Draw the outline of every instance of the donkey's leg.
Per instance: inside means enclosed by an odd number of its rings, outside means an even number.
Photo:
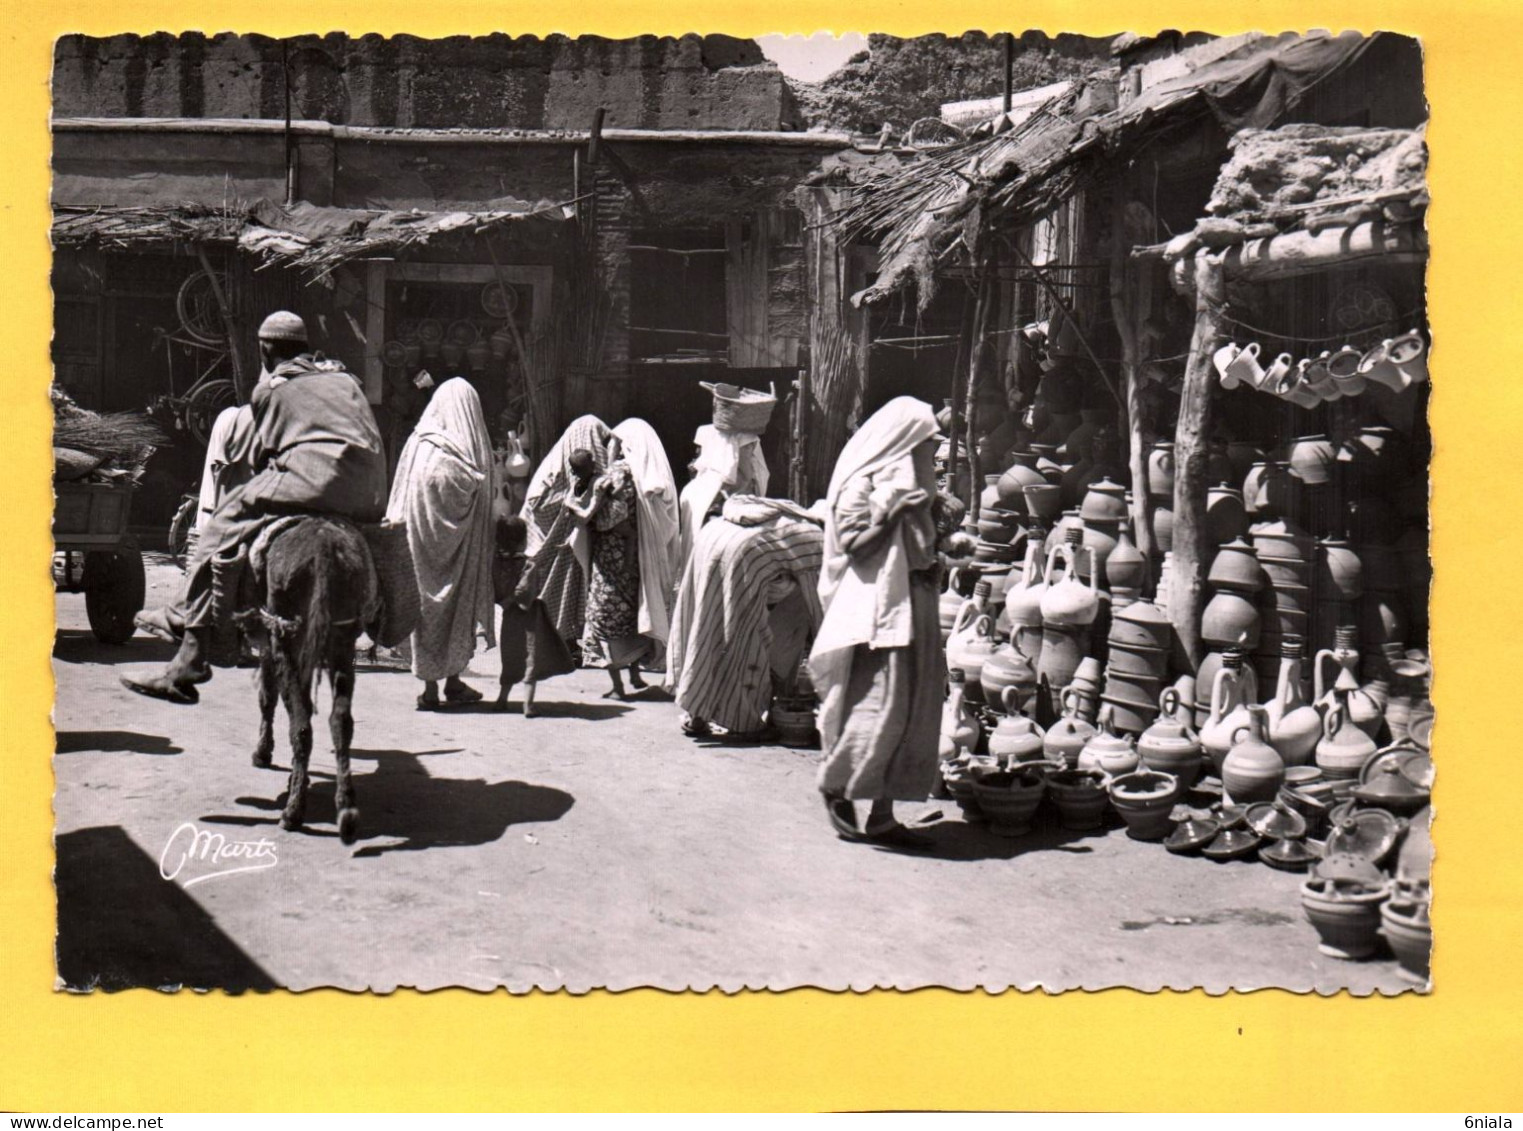
[[[273,720],[279,697],[279,683],[275,660],[267,645],[262,651],[256,675],[260,713],[260,725],[258,741],[252,756],[252,764],[259,768],[271,767],[274,747]]]
[[[358,825],[359,813],[352,785],[349,752],[353,734],[352,699],[355,680],[353,642],[349,641],[341,651],[347,655],[347,661],[336,648],[332,673],[333,700],[330,713],[330,727],[336,762],[336,804],[338,828],[343,844],[353,843]]]
[[[291,832],[300,828],[304,817],[307,785],[307,774],[313,736],[311,721],[312,703],[310,682],[302,678],[296,657],[285,651],[282,657],[280,676],[281,695],[289,719],[292,754],[287,803],[280,819],[281,827]]]

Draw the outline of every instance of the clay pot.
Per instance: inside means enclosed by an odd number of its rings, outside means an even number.
[[[1000,480],[999,489],[1006,508],[1019,514],[1026,514],[1028,510],[1026,487],[1043,487],[1047,482],[1037,467],[1038,456],[1034,452],[1020,451],[1011,453],[1012,461]]]
[[[1327,712],[1324,722],[1323,736],[1315,748],[1315,761],[1325,777],[1333,782],[1357,780],[1365,763],[1377,750],[1375,742],[1358,727],[1349,721],[1345,703],[1340,703]]]
[[[1256,593],[1263,587],[1264,575],[1257,555],[1252,547],[1240,538],[1234,538],[1221,547],[1212,559],[1207,580],[1217,591],[1231,591],[1244,594]]]
[[[1310,762],[1323,732],[1322,719],[1315,707],[1307,701],[1302,692],[1301,649],[1298,641],[1283,648],[1275,696],[1266,704],[1268,719],[1268,739],[1288,767],[1301,767]]]
[[[1049,522],[1059,516],[1062,512],[1061,488],[1054,483],[1024,485],[1023,492],[1027,512],[1030,516]]]
[[[1124,487],[1107,478],[1090,485],[1081,505],[1080,517],[1087,524],[1110,524],[1122,522],[1127,516],[1126,492]]]
[[[987,746],[989,755],[1007,764],[1011,763],[1042,760],[1044,731],[1030,719],[1014,710],[1016,703],[1015,690],[1007,688],[1004,706],[1008,712],[989,734]]]
[[[1150,723],[1164,685],[1163,673],[1135,673],[1118,671],[1108,667],[1105,682],[1105,695],[1109,698],[1132,704],[1138,704],[1147,715]]]
[[[1147,463],[1147,489],[1150,496],[1160,499],[1172,500],[1174,492],[1175,478],[1175,461],[1174,444],[1166,441],[1158,441],[1152,446]]]
[[[1085,746],[1097,732],[1096,728],[1078,715],[1077,696],[1065,693],[1063,697],[1064,713],[1057,723],[1047,729],[1044,739],[1044,754],[1048,760],[1062,763],[1069,769],[1077,768],[1080,756]]]
[[[780,744],[793,748],[808,748],[817,745],[816,713],[813,708],[786,707],[774,705],[768,713],[767,721],[778,728]]]
[[[1334,446],[1325,434],[1315,434],[1297,438],[1291,443],[1289,465],[1291,475],[1306,485],[1315,486],[1325,484],[1330,481],[1335,455]]]
[[[1033,817],[1045,792],[1045,775],[1038,767],[1016,768],[990,770],[982,767],[975,768],[973,772],[975,798],[993,833],[1005,837],[1017,837],[1029,834]]]
[[[1113,639],[1108,651],[1107,674],[1160,677],[1167,673],[1168,651],[1144,646],[1115,644]]]
[[[1241,537],[1247,530],[1247,514],[1241,492],[1224,484],[1209,489],[1207,496],[1207,536],[1210,541],[1219,545]]]
[[[1123,523],[1115,546],[1105,558],[1104,569],[1107,586],[1114,592],[1122,591],[1139,594],[1146,583],[1148,575],[1147,562],[1132,540],[1129,526]]]
[[[1018,714],[1029,702],[1037,687],[1036,671],[1027,659],[1010,643],[999,647],[984,659],[980,676],[984,700],[991,708],[1010,714]]]
[[[1016,516],[1006,511],[995,509],[982,510],[974,531],[981,542],[1004,546],[1008,546],[1021,532],[1022,528]]]
[[[1093,569],[1087,586],[1079,580],[1077,560],[1082,551],[1073,547],[1056,547],[1049,555],[1045,571],[1049,584],[1041,599],[1041,609],[1044,626],[1089,626],[1099,612],[1099,598]],[[1061,573],[1056,569],[1060,553],[1064,559],[1064,567]]]
[[[1108,638],[1111,644],[1136,649],[1168,650],[1172,639],[1172,626],[1169,620],[1155,604],[1145,601],[1136,601],[1113,613]]]
[[[1258,561],[1263,571],[1264,579],[1271,588],[1285,586],[1300,590],[1310,588],[1313,572],[1311,564],[1303,560],[1278,558],[1259,556]]]
[[[1057,523],[1050,529],[1045,540],[1043,554],[1048,555],[1056,548],[1068,545],[1070,532],[1075,532],[1078,542],[1082,544],[1084,526],[1076,509],[1064,511]],[[1057,579],[1049,572],[1047,576],[1049,583]]]
[[[1057,457],[1057,445],[1053,443],[1031,443],[1031,449],[1037,456],[1036,468],[1050,486],[1060,486],[1064,469]],[[1050,515],[1055,516],[1060,510],[1054,509]],[[1028,507],[1031,502],[1031,497],[1028,493]]]
[[[1319,951],[1330,956],[1345,959],[1358,959],[1370,956],[1376,949],[1378,930],[1381,924],[1380,907],[1389,897],[1388,885],[1371,886],[1354,881],[1342,881],[1313,878],[1304,882],[1301,889],[1304,912],[1320,937]]]
[[[981,680],[983,663],[998,647],[993,628],[993,618],[986,614],[982,614],[975,620],[973,634],[959,638],[955,632],[947,648],[947,659],[949,670],[961,670],[966,684],[965,696],[971,704],[980,705],[984,703],[983,690]]]
[[[984,477],[985,485],[980,494],[980,513],[1002,507],[1002,499],[999,487],[1001,475],[997,474],[989,474]]]
[[[949,756],[946,752],[949,747],[953,755],[971,755],[979,740],[981,731],[977,720],[965,701],[965,684],[962,671],[954,670],[949,673],[950,694],[943,706],[940,734],[944,758]]]
[[[1238,593],[1224,590],[1216,593],[1207,605],[1202,617],[1201,639],[1216,648],[1241,647],[1250,651],[1259,644],[1260,618],[1254,602]]]
[[[1401,975],[1415,984],[1425,985],[1429,982],[1432,941],[1432,931],[1426,900],[1398,895],[1381,906],[1381,931],[1397,958]]]
[[[1170,817],[1179,788],[1178,780],[1171,775],[1150,770],[1138,770],[1112,777],[1108,787],[1112,804],[1125,823],[1128,836],[1134,839],[1150,841],[1161,840],[1169,834],[1172,824]]]
[[[1141,699],[1123,698],[1107,694],[1100,699],[1102,709],[1110,711],[1114,729],[1120,734],[1134,736],[1139,735],[1154,721],[1157,712],[1155,704]]]
[[[1262,706],[1248,706],[1249,723],[1235,731],[1232,745],[1224,759],[1221,773],[1225,800],[1241,805],[1273,800],[1284,780],[1285,763],[1272,745],[1268,742],[1267,713]]]
[[[1045,679],[1049,687],[1057,693],[1068,686],[1088,652],[1089,640],[1089,626],[1044,625],[1042,631],[1042,645],[1037,670],[1038,680]]]
[[[1181,795],[1193,787],[1202,770],[1202,750],[1198,736],[1185,720],[1184,711],[1178,691],[1172,687],[1165,690],[1160,697],[1160,715],[1142,734],[1137,741],[1138,756],[1147,769],[1172,775],[1178,780]]]
[[[1317,544],[1313,585],[1318,595],[1318,600],[1353,602],[1361,596],[1363,591],[1362,562],[1346,540],[1327,538]]]
[[[1111,707],[1108,703],[1100,713],[1099,730],[1085,745],[1079,756],[1078,769],[1097,771],[1108,776],[1131,773],[1140,765],[1134,740],[1117,732]]]
[[[1159,553],[1167,553],[1172,551],[1173,517],[1173,512],[1171,508],[1160,504],[1153,509],[1151,517],[1155,545]]]
[[[1254,550],[1261,560],[1268,558],[1284,562],[1295,561],[1312,562],[1315,551],[1315,542],[1312,536],[1291,522],[1283,520],[1272,520],[1253,525],[1248,532]]]
[[[1219,658],[1219,666],[1209,684],[1211,690],[1209,715],[1200,729],[1200,739],[1204,752],[1210,756],[1215,773],[1219,775],[1227,754],[1233,745],[1236,732],[1249,723],[1248,707],[1257,697],[1257,682],[1250,669],[1244,667],[1241,653],[1229,652]],[[1197,685],[1204,683],[1210,656],[1197,677]]]
[[[1072,830],[1090,830],[1101,826],[1109,801],[1104,775],[1097,772],[1065,769],[1051,772],[1046,775],[1047,794],[1054,801],[1062,828]]]
[[[1119,544],[1121,525],[1117,523],[1094,523],[1084,522],[1082,532],[1082,545],[1086,553],[1076,562],[1079,579],[1092,583],[1100,588],[1109,590],[1107,566],[1110,555]]]

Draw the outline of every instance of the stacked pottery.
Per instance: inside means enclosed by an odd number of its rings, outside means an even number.
[[[1380,657],[1387,646],[1404,646],[1409,635],[1400,558],[1395,548],[1383,545],[1367,544],[1359,547],[1358,554],[1362,567],[1363,593],[1358,602],[1360,641],[1373,657]]]
[[[1045,572],[1049,582],[1041,598],[1043,629],[1042,649],[1037,671],[1039,679],[1045,679],[1054,696],[1053,709],[1059,708],[1058,695],[1069,683],[1088,652],[1090,629],[1099,611],[1099,598],[1092,572],[1088,586],[1080,580],[1077,563],[1083,552],[1078,531],[1069,530],[1067,542],[1054,548],[1049,555]]]
[[[1283,639],[1281,661],[1273,698],[1265,704],[1268,726],[1268,739],[1279,754],[1287,767],[1308,765],[1311,761],[1317,744],[1322,735],[1322,716],[1304,694],[1303,665],[1304,645],[1300,637],[1291,635]]]
[[[980,706],[985,702],[981,679],[983,664],[997,649],[998,643],[994,633],[993,617],[981,612],[973,621],[970,631],[963,633],[954,632],[945,652],[949,671],[961,671],[965,682],[965,697],[971,705]]]
[[[1365,764],[1377,749],[1375,742],[1359,728],[1349,721],[1345,698],[1327,712],[1324,722],[1324,733],[1315,750],[1315,763],[1329,781],[1353,781],[1358,779]]]
[[[1080,717],[1092,722],[1096,720],[1099,711],[1103,676],[1102,669],[1099,661],[1091,656],[1083,659],[1075,670],[1073,677],[1066,691],[1073,694]]]
[[[1268,740],[1268,719],[1266,710],[1257,704],[1247,707],[1248,723],[1236,729],[1229,749],[1223,761],[1221,771],[1225,803],[1240,805],[1273,801],[1284,781],[1286,767],[1282,758]]]
[[[1339,626],[1355,623],[1354,613],[1355,603],[1363,594],[1363,566],[1358,556],[1346,540],[1335,538],[1324,538],[1317,543],[1314,562],[1313,585],[1315,600],[1312,623],[1312,640],[1319,649],[1329,647]]]
[[[1101,826],[1109,801],[1105,776],[1098,772],[1073,769],[1065,769],[1048,773],[1046,778],[1048,795],[1057,807],[1061,827],[1070,830],[1090,830]]]
[[[1046,480],[1038,468],[1038,455],[1031,451],[1015,451],[1010,454],[1011,463],[1001,477],[998,485],[1003,508],[1024,517],[1028,516],[1027,487],[1038,487],[1046,484]]]
[[[1303,910],[1320,937],[1319,951],[1329,956],[1344,959],[1368,958],[1376,949],[1381,922],[1380,909],[1391,893],[1386,883],[1315,876],[1302,885]]]
[[[1208,539],[1213,543],[1219,545],[1230,542],[1243,536],[1247,529],[1247,515],[1242,492],[1224,483],[1212,488],[1207,493],[1206,530]]]
[[[1106,567],[1110,554],[1117,548],[1123,522],[1127,516],[1126,493],[1124,487],[1108,479],[1102,479],[1089,486],[1080,508],[1080,516],[1083,526],[1083,544],[1088,552],[1086,569],[1093,572],[1096,584],[1101,588],[1110,589]]]
[[[1105,561],[1105,577],[1112,598],[1113,608],[1120,608],[1140,598],[1148,576],[1147,562],[1133,542],[1130,522],[1122,522],[1116,544]]]
[[[1275,678],[1279,669],[1282,642],[1287,636],[1308,637],[1310,624],[1313,538],[1290,521],[1278,520],[1257,523],[1248,530],[1266,583],[1260,595],[1261,629],[1259,646],[1255,653],[1254,663],[1261,680],[1267,683]]]
[[[1096,728],[1079,715],[1076,695],[1070,691],[1063,695],[1064,712],[1061,718],[1046,730],[1043,744],[1044,754],[1047,760],[1062,764],[1069,769],[1077,768],[1082,751],[1091,738],[1097,733]]]
[[[1136,601],[1112,614],[1108,638],[1108,655],[1105,673],[1104,701],[1112,711],[1119,729],[1132,733],[1141,732],[1152,722],[1167,673],[1172,627],[1167,617],[1152,602]]]
[[[1401,975],[1415,985],[1424,986],[1429,982],[1432,941],[1432,929],[1429,917],[1429,902],[1425,885],[1408,886],[1398,882],[1392,898],[1381,907],[1381,931],[1397,958]]]
[[[1175,459],[1174,444],[1164,441],[1155,443],[1149,455],[1147,466],[1147,488],[1155,550],[1161,554],[1172,549],[1173,503],[1175,476]]]
[[[1245,667],[1243,653],[1237,649],[1229,649],[1221,654],[1220,665],[1210,680],[1210,712],[1200,730],[1200,739],[1203,750],[1211,761],[1214,773],[1219,777],[1227,754],[1233,744],[1237,731],[1249,724],[1249,707],[1256,703],[1257,687],[1251,669]],[[1201,673],[1197,678],[1198,685],[1206,682],[1204,664]]]
[[[1178,691],[1172,687],[1165,690],[1160,697],[1160,713],[1156,721],[1143,732],[1137,743],[1139,758],[1147,769],[1175,776],[1182,794],[1193,787],[1202,770],[1202,749],[1198,736],[1187,721]]]
[[[1201,639],[1216,649],[1235,647],[1250,651],[1259,644],[1260,618],[1255,597],[1262,586],[1263,573],[1253,548],[1239,538],[1220,548],[1207,576],[1214,593],[1202,616]]]
[[[1045,768],[1043,763],[1029,764],[1017,763],[1011,766],[996,768],[976,765],[973,769],[974,796],[993,833],[1006,837],[1018,837],[1030,833],[1032,819],[1045,791]]]
[[[1008,627],[1011,644],[1034,669],[1040,664],[1042,632],[1041,599],[1047,587],[1043,570],[1042,540],[1034,535],[1028,538],[1025,561],[1021,573],[1007,588],[1005,600],[1005,621]]]

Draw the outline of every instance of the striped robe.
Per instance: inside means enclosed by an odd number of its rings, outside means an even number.
[[[678,587],[669,642],[667,686],[685,712],[734,732],[758,730],[771,703],[774,635],[767,593],[790,576],[798,587],[788,601],[802,601],[811,630],[821,622],[817,585],[823,550],[823,532],[819,525],[778,514],[755,525],[742,525],[717,517],[700,530]],[[800,637],[795,666],[802,657],[805,640]]]

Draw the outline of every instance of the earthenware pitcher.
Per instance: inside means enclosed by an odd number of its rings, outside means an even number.
[[[1233,743],[1224,760],[1221,773],[1225,800],[1240,805],[1274,800],[1284,780],[1286,765],[1273,746],[1267,741],[1267,713],[1264,707],[1254,705],[1247,708],[1249,723],[1235,729]]]
[[[1052,625],[1079,626],[1091,624],[1099,613],[1099,599],[1095,575],[1096,571],[1092,567],[1088,586],[1080,580],[1077,564],[1079,556],[1085,551],[1077,544],[1078,532],[1069,531],[1069,541],[1053,548],[1048,557],[1045,573],[1050,580],[1047,588],[1041,599],[1041,610],[1044,623]],[[1059,555],[1063,555],[1064,567],[1060,575],[1056,570]]]
[[[1358,727],[1349,721],[1345,705],[1341,702],[1328,711],[1324,724],[1324,734],[1315,751],[1315,762],[1327,779],[1334,780],[1357,780],[1365,763],[1377,749],[1375,742]]]
[[[1305,699],[1302,689],[1302,640],[1292,636],[1282,640],[1280,667],[1275,695],[1266,705],[1269,740],[1287,766],[1305,765],[1311,761],[1317,744],[1322,735],[1322,717],[1315,707]]]
[[[1224,760],[1233,743],[1234,733],[1249,722],[1248,707],[1250,699],[1243,653],[1234,649],[1223,653],[1220,668],[1212,681],[1211,710],[1206,722],[1200,729],[1200,741],[1205,752],[1210,756],[1215,773],[1220,776]]]
[[[1178,691],[1172,687],[1164,690],[1160,698],[1161,713],[1157,719],[1138,739],[1137,747],[1140,760],[1148,769],[1173,775],[1180,781],[1181,792],[1188,791],[1199,777],[1202,767],[1202,750],[1198,736],[1185,720]]]

